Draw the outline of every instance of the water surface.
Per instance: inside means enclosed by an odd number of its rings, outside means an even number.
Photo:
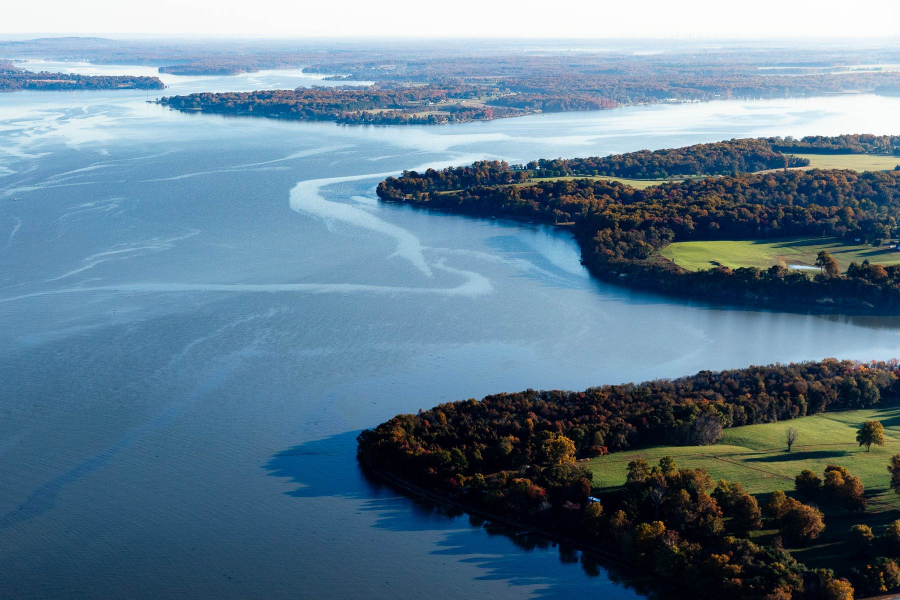
[[[635,598],[637,594],[566,549],[496,535],[468,519],[405,498],[362,477],[354,461],[355,436],[362,428],[442,402],[525,388],[571,388],[688,374],[701,370],[827,357],[886,358],[897,354],[900,326],[897,318],[817,316],[718,307],[638,293],[590,280],[569,235],[548,228],[422,212],[378,203],[373,188],[381,176],[408,168],[500,157],[517,163],[540,157],[595,155],[747,136],[900,132],[900,100],[863,96],[747,103],[729,102],[630,108],[604,112],[547,115],[444,127],[362,127],[181,114],[147,103],[144,91],[0,94],[0,453],[0,595],[9,597],[432,598]],[[170,80],[173,91],[201,91],[208,81]],[[263,73],[260,88],[280,83]]]

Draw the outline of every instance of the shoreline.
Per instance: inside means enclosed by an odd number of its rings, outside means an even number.
[[[675,292],[662,289],[658,286],[643,284],[640,278],[640,272],[628,273],[611,270],[599,272],[587,265],[584,261],[583,249],[574,232],[575,222],[566,222],[554,223],[511,215],[483,215],[450,208],[431,208],[426,205],[409,202],[409,198],[402,198],[395,196],[379,196],[379,200],[388,204],[403,205],[427,212],[469,217],[483,221],[503,220],[520,224],[543,225],[570,231],[581,251],[580,263],[596,281],[643,293],[650,293],[666,298],[701,301],[709,308],[775,310],[797,314],[818,315],[900,317],[897,312],[875,307],[847,306],[835,301],[818,303],[814,306],[804,302],[773,301],[765,297],[750,298],[737,296],[717,298],[713,298],[701,293]]]
[[[360,469],[366,474],[379,479],[386,484],[411,497],[425,500],[443,506],[455,508],[469,515],[474,515],[485,519],[485,525],[499,524],[508,529],[513,537],[521,535],[537,535],[556,545],[564,544],[582,552],[590,554],[624,569],[638,573],[637,567],[601,548],[539,526],[520,523],[510,518],[468,505],[443,494],[416,485],[385,471],[360,464]],[[655,574],[635,580],[636,581],[652,581],[660,584],[674,582]],[[682,597],[674,595],[673,599]],[[516,533],[511,532],[518,529]]]

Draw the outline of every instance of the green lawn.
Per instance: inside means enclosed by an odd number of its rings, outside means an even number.
[[[900,519],[900,498],[889,488],[890,476],[886,469],[892,455],[900,452],[900,406],[825,414],[775,423],[726,429],[722,441],[718,445],[689,447],[661,446],[610,454],[584,463],[594,474],[594,485],[599,493],[624,485],[628,462],[640,457],[652,465],[665,455],[673,456],[680,467],[707,469],[714,480],[723,479],[740,482],[763,503],[767,494],[775,490],[793,491],[794,477],[804,469],[811,469],[821,477],[825,467],[830,464],[845,466],[864,483],[869,506],[863,514],[847,514],[840,510],[826,510],[826,532],[813,546],[792,549],[792,554],[807,564],[844,571],[855,563],[847,562],[843,541],[850,527],[858,523],[867,523],[878,534],[893,520]],[[885,427],[886,445],[867,452],[855,442],[855,432],[865,420],[880,420]],[[800,435],[791,453],[786,452],[784,433],[788,426],[799,429]],[[769,543],[776,531],[754,532],[752,537],[761,543]]]
[[[731,268],[748,267],[757,267],[764,269],[776,264],[808,266],[813,266],[819,251],[825,250],[834,256],[844,271],[853,260],[860,263],[867,259],[872,263],[885,264],[900,264],[900,252],[885,248],[877,248],[866,245],[846,245],[833,238],[784,238],[775,240],[757,241],[705,241],[673,243],[661,250],[660,255],[689,270],[693,271],[712,268],[717,263]]]
[[[793,489],[793,477],[806,467],[821,472],[829,464],[841,464],[860,477],[869,490],[880,490],[879,495],[900,509],[900,499],[886,492],[890,477],[886,469],[890,457],[900,451],[900,407],[823,414],[783,422],[726,429],[720,444],[709,446],[662,446],[633,451],[614,453],[591,460],[589,466],[595,474],[595,485],[601,488],[617,487],[624,483],[628,462],[639,457],[653,464],[666,455],[674,456],[681,466],[706,468],[715,480],[722,478],[742,482],[751,493],[757,494]],[[867,452],[855,443],[855,432],[865,420],[877,419],[884,424],[887,444]],[[800,436],[790,454],[785,451],[784,432],[790,426],[800,430]]]

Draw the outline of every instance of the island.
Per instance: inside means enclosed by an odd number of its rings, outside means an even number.
[[[120,89],[140,89],[153,90],[164,89],[165,85],[158,77],[136,76],[107,76],[41,72],[33,72],[15,68],[12,63],[0,61],[0,91],[31,90],[97,90]]]
[[[178,110],[220,114],[321,121],[332,121],[345,124],[375,124],[382,125],[455,123],[524,115],[541,111],[530,105],[512,105],[503,101],[512,93],[488,86],[452,85],[424,85],[418,86],[320,87],[236,93],[202,93],[161,98],[158,103]],[[600,98],[594,99],[571,100],[572,109],[590,110],[616,106]]]
[[[358,436],[358,458],[364,470],[407,492],[460,508],[516,533],[535,532],[656,575],[655,597],[694,598],[847,600],[900,591],[900,454],[880,448],[900,439],[900,366],[897,361],[865,363],[831,360],[700,373],[679,379],[597,387],[580,392],[531,390],[443,404],[416,414],[399,415]]]
[[[409,171],[381,182],[376,189],[380,200],[489,218],[512,218],[570,228],[581,247],[583,264],[600,280],[656,292],[731,304],[744,304],[800,310],[900,314],[900,254],[896,237],[900,210],[900,158],[892,154],[814,152],[822,140],[784,140],[742,139],[653,152],[645,151],[600,158],[540,160],[522,166],[487,160],[469,166],[419,172]],[[845,160],[857,167],[875,165],[888,170],[817,169],[817,163]],[[776,147],[802,147],[808,154],[787,155]],[[891,149],[888,136],[879,139]]]

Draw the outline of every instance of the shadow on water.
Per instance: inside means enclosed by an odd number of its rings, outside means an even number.
[[[382,480],[363,471],[355,459],[356,437],[359,432],[354,431],[302,444],[274,455],[264,467],[271,476],[287,479],[298,486],[285,493],[294,498],[340,498],[362,502],[362,509],[347,510],[348,516],[358,511],[377,516],[373,527],[394,532],[439,532],[442,536],[431,551],[430,555],[452,557],[461,563],[478,567],[483,573],[477,580],[505,582],[512,586],[532,586],[529,594],[542,599],[571,598],[581,594],[602,593],[604,598],[619,600],[642,598],[672,598],[658,593],[659,581],[594,555],[526,531],[515,530],[452,507],[409,495]]]

